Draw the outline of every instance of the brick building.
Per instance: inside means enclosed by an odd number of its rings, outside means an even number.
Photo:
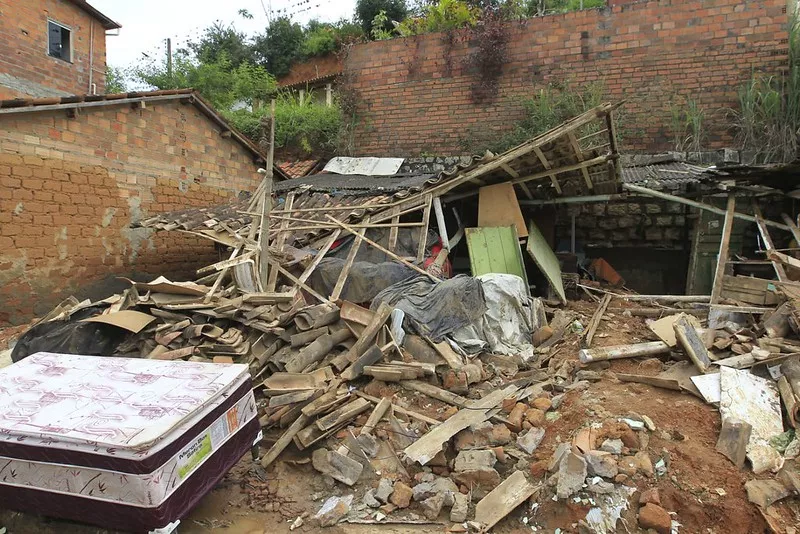
[[[30,96],[37,97],[67,96],[77,94],[99,94],[105,92],[106,50],[106,31],[121,28],[118,24],[91,6],[84,0],[0,0],[0,99]]]
[[[737,89],[755,73],[779,76],[788,63],[788,13],[797,0],[642,0],[613,0],[608,7],[539,17],[507,24],[507,47],[493,59],[503,63],[496,96],[480,102],[473,98],[473,88],[481,83],[481,73],[472,60],[481,40],[469,29],[359,44],[351,48],[345,60],[342,89],[358,102],[355,138],[358,156],[406,156],[423,153],[454,155],[468,153],[509,131],[524,114],[524,101],[552,82],[568,82],[575,88],[597,82],[608,101],[626,100],[620,131],[624,138],[623,149],[651,152],[676,149],[671,124],[672,109],[685,109],[687,100],[695,100],[705,115],[706,148],[720,148],[734,145],[730,116],[724,110],[738,107]]]
[[[121,286],[115,276],[142,276],[162,274],[176,278],[193,277],[195,269],[217,260],[218,255],[208,240],[174,232],[154,234],[144,229],[131,229],[130,223],[152,214],[186,207],[222,204],[241,193],[254,190],[259,182],[257,169],[265,160],[256,146],[232,128],[190,89],[117,95],[0,101],[0,300],[0,324],[19,323],[46,312],[67,295],[99,297]]]

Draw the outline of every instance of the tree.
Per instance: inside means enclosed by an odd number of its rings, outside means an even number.
[[[105,90],[106,94],[114,94],[127,92],[124,74],[122,70],[107,64],[106,69],[106,86]]]
[[[301,46],[304,39],[304,31],[300,25],[291,21],[288,17],[281,17],[274,20],[263,34],[257,35],[254,40],[254,51],[258,64],[264,67],[273,75],[279,78],[289,73],[291,66],[300,55]]]
[[[372,24],[374,19],[381,11],[385,12],[387,20],[382,30],[389,31],[393,28],[392,21],[401,22],[408,16],[408,9],[405,0],[357,0],[356,7],[356,17],[366,35],[372,35]]]
[[[224,26],[220,22],[216,22],[206,29],[198,42],[188,42],[188,47],[201,63],[213,63],[218,61],[224,52],[234,69],[245,62],[255,63],[254,51],[246,35],[236,30],[232,25]]]

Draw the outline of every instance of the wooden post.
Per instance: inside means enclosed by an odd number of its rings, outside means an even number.
[[[263,290],[268,285],[269,273],[269,217],[272,205],[273,170],[274,158],[275,111],[276,105],[274,98],[271,103],[270,140],[269,150],[266,165],[265,186],[262,194],[260,231],[259,238],[259,248],[260,252],[259,261],[259,272],[260,284]]]
[[[727,206],[716,268],[711,296],[711,304],[717,304],[720,300],[726,264],[728,259],[729,247],[735,211],[735,195],[731,192],[728,196]]]
[[[754,199],[753,204],[753,208],[756,221],[761,237],[769,257],[769,253],[774,251],[775,249],[774,245],[762,215],[760,208]],[[779,281],[788,281],[788,277],[783,266],[780,262],[773,261],[773,266]]]

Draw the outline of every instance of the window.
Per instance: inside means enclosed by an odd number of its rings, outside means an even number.
[[[72,62],[71,51],[71,30],[52,21],[48,21],[48,55],[68,62]]]

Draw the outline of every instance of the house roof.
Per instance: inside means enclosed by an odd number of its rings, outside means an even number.
[[[237,142],[253,155],[255,164],[264,164],[267,159],[258,146],[235,128],[193,89],[162,90],[146,92],[132,92],[116,94],[90,95],[78,95],[63,97],[39,98],[19,98],[0,101],[0,121],[4,115],[64,110],[80,110],[89,111],[102,107],[169,101],[184,101],[193,105],[210,120],[220,127],[221,135],[226,136]],[[279,180],[285,180],[290,177],[277,166],[273,166],[273,172]]]
[[[325,81],[331,81],[343,73],[343,65],[342,58],[336,54],[329,54],[324,56],[310,58],[307,61],[293,64],[288,74],[278,80],[279,86],[289,88],[302,88],[315,85]]]
[[[458,158],[458,163],[442,172],[381,176],[319,174],[275,184],[273,191],[275,199],[270,215],[270,232],[288,232],[300,246],[313,246],[317,239],[336,231],[338,226],[333,220],[351,224],[370,216],[369,224],[378,224],[403,214],[429,208],[432,199],[438,197],[451,200],[477,195],[481,187],[501,183],[513,183],[527,198],[605,194],[619,193],[620,184],[616,145],[609,130],[603,130],[614,106],[606,104],[589,111],[500,155],[488,154],[481,157]],[[185,230],[225,244],[236,243],[237,233],[252,224],[254,214],[246,212],[249,201],[245,200],[226,205],[159,214],[137,223],[141,226],[162,230]],[[589,135],[579,136],[591,127],[595,127]]]
[[[278,165],[280,169],[284,171],[290,178],[298,178],[306,176],[313,172],[322,161],[318,159],[314,159],[312,160],[302,160],[294,162],[285,162]]]
[[[102,13],[91,5],[85,0],[67,0],[78,7],[99,21],[100,21],[104,28],[107,30],[120,29],[121,25]]]

